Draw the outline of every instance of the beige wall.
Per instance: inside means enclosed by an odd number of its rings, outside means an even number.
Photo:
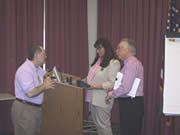
[[[89,54],[89,65],[91,64],[94,58],[96,53],[95,54],[95,50],[93,46],[93,45],[97,38],[97,0],[88,0],[88,46],[89,52],[88,50]]]

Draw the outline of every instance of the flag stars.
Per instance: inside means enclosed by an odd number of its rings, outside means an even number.
[[[180,32],[180,28],[178,16],[178,9],[176,8],[176,4],[177,5],[175,0],[170,0],[169,7],[168,17],[166,29],[166,32]]]

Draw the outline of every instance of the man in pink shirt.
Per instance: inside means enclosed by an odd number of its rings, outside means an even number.
[[[118,98],[119,102],[120,116],[120,134],[125,135],[140,135],[141,133],[142,122],[144,111],[143,87],[144,79],[144,72],[142,63],[135,57],[136,53],[136,45],[134,41],[133,40],[125,39],[121,40],[121,41],[117,47],[116,53],[119,59],[121,59],[124,63],[124,65],[121,71],[121,72],[123,76],[120,83],[119,87],[109,92],[106,98],[106,100],[107,104],[111,97],[112,98]],[[129,92],[132,91],[133,87],[134,84],[136,79],[140,80],[135,91],[136,91],[134,96],[130,96]]]
[[[28,57],[24,63],[20,66],[16,72],[15,79],[15,93],[16,99],[13,104],[12,107],[12,117],[14,128],[14,135],[38,135],[40,134],[41,114],[41,105],[43,101],[43,93],[45,90],[54,88],[54,81],[52,80],[48,77],[44,78],[44,76],[46,73],[41,67],[45,62],[47,56],[46,55],[45,51],[41,46],[37,45],[33,45],[29,50],[28,53]]]

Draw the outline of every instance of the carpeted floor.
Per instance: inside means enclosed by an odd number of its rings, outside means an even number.
[[[84,121],[83,124],[83,135],[97,135],[96,129],[94,123],[90,121]],[[113,135],[120,135],[119,130],[119,124],[112,124]]]
[[[94,123],[90,121],[84,121],[83,124],[83,135],[97,135],[96,129]],[[119,124],[112,124],[113,135],[120,135],[119,130]],[[1,135],[13,135],[13,133],[7,133],[5,134],[0,134]]]

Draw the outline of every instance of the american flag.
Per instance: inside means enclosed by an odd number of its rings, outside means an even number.
[[[169,32],[180,32],[179,18],[178,15],[179,17],[178,12],[178,10],[176,6],[177,5],[176,0],[169,0],[169,8],[168,17],[166,29],[167,34]],[[162,56],[161,70],[160,77],[160,90],[162,93],[163,89],[163,77],[164,61]]]
[[[169,0],[169,8],[168,17],[166,29],[166,33],[171,32],[180,32],[180,27],[179,23],[178,10],[176,7],[177,3],[176,4],[176,0]],[[160,77],[160,90],[162,94],[163,91],[163,80],[164,64],[164,60],[162,56],[161,70]],[[166,126],[170,127],[172,124],[173,122],[174,124],[174,118],[169,116],[170,117],[166,117]]]
[[[177,3],[176,4],[176,0],[169,0],[169,7],[168,18],[167,23],[166,32],[180,32],[180,27],[179,23],[178,10],[176,7]]]

